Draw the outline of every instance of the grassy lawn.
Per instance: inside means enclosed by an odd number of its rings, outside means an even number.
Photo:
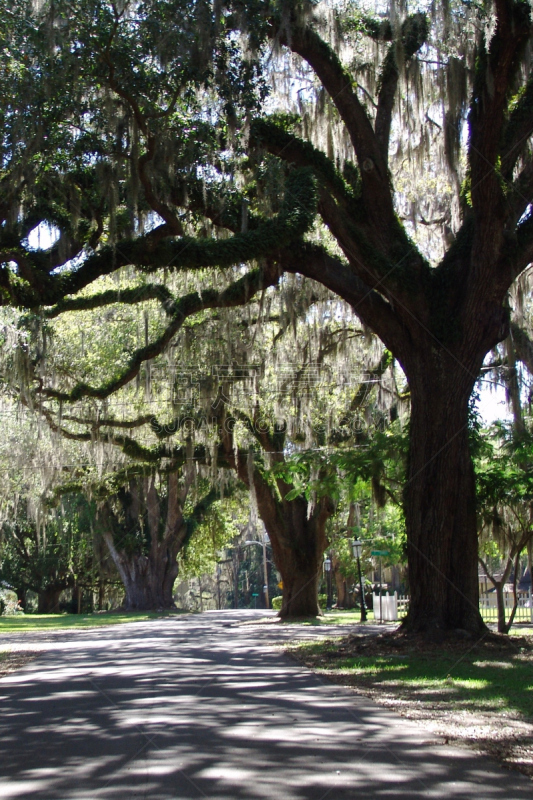
[[[328,611],[324,611],[322,616],[314,618],[309,618],[284,621],[284,624],[292,624],[316,626],[331,625],[354,625],[360,623],[360,610],[339,610],[333,609]],[[374,623],[374,617],[373,612],[367,610],[367,620]]]
[[[36,614],[0,616],[0,633],[49,630],[98,627],[100,626],[152,620],[184,613],[179,611],[164,611],[160,612],[111,612],[88,614]]]
[[[361,613],[359,609],[353,610],[339,610],[334,609],[325,612],[322,622],[322,624],[332,625],[345,624],[359,624]],[[374,622],[374,616],[373,611],[367,609],[367,621]]]
[[[401,693],[409,692],[421,701],[447,700],[449,707],[456,709],[473,709],[517,714],[533,720],[533,657],[531,653],[523,653],[518,647],[516,654],[506,653],[504,658],[501,654],[490,655],[473,652],[462,655],[455,653],[418,653],[344,657],[341,643],[329,642],[325,643],[304,643],[298,647],[303,659],[319,671],[331,671],[355,679],[353,683],[371,685],[376,688],[394,688]]]
[[[354,687],[357,691],[419,723],[448,740],[469,746],[489,754],[507,766],[516,768],[533,778],[533,636],[525,636],[523,630],[511,637],[491,636],[477,643],[469,641],[451,641],[436,645],[419,640],[413,641],[389,631],[377,637],[361,634],[333,640],[300,643],[290,647],[288,651],[293,657],[336,683]]]

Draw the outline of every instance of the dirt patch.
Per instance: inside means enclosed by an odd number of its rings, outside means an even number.
[[[319,671],[323,677],[335,683],[344,685],[386,707],[418,723],[427,730],[442,737],[443,743],[458,744],[488,755],[503,765],[533,778],[533,720],[512,709],[499,710],[476,707],[475,703],[457,704],[453,699],[454,677],[453,666],[467,659],[481,666],[490,665],[507,673],[510,657],[515,662],[530,664],[533,673],[533,636],[507,637],[491,633],[476,642],[460,634],[439,642],[430,642],[422,637],[408,636],[393,632],[371,637],[364,634],[354,634],[339,640],[332,640],[314,648],[289,647],[288,653],[302,664]],[[413,654],[436,661],[441,660],[445,667],[440,681],[428,688],[391,677],[383,680],[383,673],[378,680],[371,674],[361,674],[346,668],[344,662],[352,658],[387,658],[389,663],[408,664]],[[447,676],[446,670],[449,666],[451,675]]]
[[[38,655],[42,654],[38,651],[10,651],[0,653],[0,678],[21,668],[35,659]]]

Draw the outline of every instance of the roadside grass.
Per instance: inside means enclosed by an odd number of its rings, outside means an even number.
[[[335,642],[303,643],[290,651],[319,672],[332,673],[353,685],[370,685],[377,690],[381,688],[395,691],[402,695],[408,694],[421,702],[447,701],[449,707],[455,709],[518,714],[525,719],[533,720],[533,653],[518,648],[514,654],[510,652],[491,654],[474,650],[462,654],[456,653],[437,652],[344,657],[341,641]]]
[[[30,662],[40,654],[35,651],[23,650],[25,651],[13,651],[9,650],[0,652],[0,678],[1,678],[8,674],[21,668]]]
[[[330,625],[347,624],[359,624],[361,613],[359,609],[351,610],[339,610],[333,609],[325,612],[322,624]],[[367,620],[370,622],[375,622],[373,610],[367,610]]]
[[[350,610],[342,610],[332,609],[323,612],[322,616],[318,617],[284,620],[284,624],[306,625],[311,626],[338,625],[354,625],[360,623],[360,609]],[[367,610],[367,619],[370,623],[375,621],[373,612]]]
[[[510,637],[493,634],[485,636],[477,642],[453,637],[439,643],[403,635],[390,629],[376,636],[359,630],[345,637],[319,641],[295,643],[287,648],[288,654],[332,682],[350,687],[380,704],[420,724],[425,728],[449,741],[486,753],[508,767],[516,769],[533,778],[533,634],[523,629]]]
[[[90,614],[19,614],[0,617],[0,635],[4,633],[69,629],[98,627],[133,622],[146,621],[188,613],[184,611],[175,610],[171,611],[151,612],[102,612]]]

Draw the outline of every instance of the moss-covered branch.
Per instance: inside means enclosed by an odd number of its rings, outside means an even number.
[[[514,103],[505,129],[501,159],[501,173],[507,180],[511,180],[516,163],[527,146],[533,130],[533,72],[524,89]]]
[[[199,312],[210,308],[233,307],[246,304],[257,291],[277,283],[278,273],[273,269],[267,270],[255,269],[222,291],[206,290],[201,294],[194,292],[174,301],[169,308],[170,321],[161,335],[151,343],[136,350],[121,374],[98,386],[92,386],[83,382],[76,385],[69,393],[45,387],[38,390],[42,396],[59,400],[63,402],[75,402],[87,397],[105,399],[127,384],[137,376],[143,363],[163,353],[186,319]]]
[[[400,73],[398,61],[398,43],[393,43],[389,48],[383,64],[379,82],[378,105],[375,123],[375,133],[384,159],[388,162],[388,154],[392,115]],[[423,45],[428,35],[428,22],[425,14],[419,13],[408,17],[402,24],[400,42],[403,60],[407,62],[414,56]]]
[[[42,269],[42,254],[27,251],[23,253],[32,279],[23,279],[10,271],[6,265],[0,268],[0,304],[11,304],[25,309],[59,305],[68,295],[75,295],[99,277],[110,274],[123,266],[133,265],[147,273],[163,269],[176,270],[212,267],[223,268],[242,264],[254,259],[270,256],[282,246],[289,245],[303,235],[313,225],[317,201],[314,177],[310,169],[299,169],[288,174],[282,207],[278,215],[261,223],[257,228],[225,239],[174,237],[153,241],[149,234],[144,237],[120,242],[114,246],[106,246],[86,257],[80,266],[54,274],[45,274]]]
[[[309,142],[301,139],[285,128],[277,120],[266,117],[254,120],[250,128],[251,143],[264,146],[270,153],[279,157],[289,164],[294,164],[300,167],[308,167],[312,169],[323,184],[342,205],[350,207],[355,206],[355,196],[354,187],[349,185],[339,173],[331,160],[320,150],[315,147]]]
[[[65,312],[90,310],[118,303],[129,305],[138,304],[155,299],[159,300],[165,309],[169,309],[173,301],[173,296],[169,289],[163,284],[148,284],[121,290],[110,290],[83,297],[65,298],[55,305],[45,310],[45,317],[54,318]]]
[[[307,61],[319,78],[332,100],[344,122],[354,148],[361,173],[363,199],[369,215],[377,229],[394,225],[395,217],[388,168],[368,115],[356,93],[356,86],[334,50],[310,27],[296,25],[289,36],[281,36],[281,42]]]

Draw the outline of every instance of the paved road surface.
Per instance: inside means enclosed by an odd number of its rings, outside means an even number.
[[[165,800],[172,798],[318,800],[437,798],[475,798],[481,800],[533,800],[533,785],[528,779],[502,769],[488,759],[442,744],[411,723],[340,687],[325,683],[284,656],[272,643],[296,636],[324,635],[324,629],[252,624],[263,612],[232,612],[224,611],[45,636],[25,636],[26,647],[42,646],[43,637],[49,649],[24,669],[0,680],[0,797],[64,800]]]

